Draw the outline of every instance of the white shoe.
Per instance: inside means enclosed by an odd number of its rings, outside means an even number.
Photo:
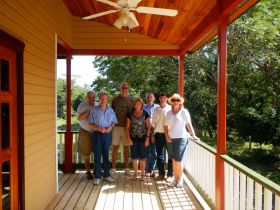
[[[176,186],[179,188],[182,188],[183,186],[183,178],[180,178],[178,181]]]
[[[169,188],[170,187],[174,187],[177,186],[177,180],[175,178],[173,181],[168,183]]]
[[[168,176],[166,180],[166,182],[169,182],[167,183],[172,182],[173,178],[172,176]]]
[[[111,176],[114,178],[112,179],[117,179],[117,173],[115,168],[112,168],[111,171]]]
[[[114,182],[116,181],[110,176],[107,177],[103,179],[105,180],[105,181],[113,183]]]
[[[128,176],[130,175],[130,170],[131,169],[127,168],[125,170],[125,175]]]
[[[99,185],[100,181],[100,179],[94,179],[93,182],[94,185]]]

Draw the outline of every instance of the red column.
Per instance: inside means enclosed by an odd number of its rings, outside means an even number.
[[[183,98],[184,94],[184,60],[185,54],[181,54],[179,57],[179,88],[178,86],[179,93]]]
[[[218,95],[217,118],[217,134],[218,132],[217,141],[216,167],[216,179],[215,177],[216,185],[216,210],[225,210],[225,192],[224,179],[225,181],[224,172],[224,163],[220,156],[221,155],[226,154],[226,93],[227,71],[227,27],[228,19],[222,15],[219,22],[218,31],[218,88]]]
[[[66,62],[66,126],[65,145],[65,154],[64,171],[65,173],[69,173],[73,172],[72,159],[73,161],[73,143],[71,129],[71,57],[72,57],[70,53],[68,52],[67,51]]]

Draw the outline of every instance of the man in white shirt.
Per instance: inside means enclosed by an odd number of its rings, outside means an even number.
[[[159,98],[160,106],[156,107],[153,113],[152,124],[151,124],[153,132],[153,136],[156,147],[157,157],[157,163],[159,174],[159,175],[156,180],[161,180],[165,178],[165,161],[166,141],[164,131],[164,122],[166,113],[170,110],[171,110],[171,106],[167,104],[167,94],[163,93],[159,93]],[[167,181],[172,178],[173,174],[172,164],[172,160],[168,158],[168,166]]]

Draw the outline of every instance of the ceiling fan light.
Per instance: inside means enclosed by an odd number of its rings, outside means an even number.
[[[119,17],[114,23],[113,25],[118,28],[121,29],[123,25],[123,21],[122,17]]]
[[[138,22],[135,22],[133,19],[129,18],[128,21],[127,25],[129,29],[135,28],[135,27],[139,26]]]

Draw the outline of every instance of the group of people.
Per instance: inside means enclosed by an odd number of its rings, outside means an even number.
[[[99,185],[101,178],[109,182],[114,182],[117,176],[116,163],[119,147],[122,143],[125,171],[125,175],[130,175],[129,162],[129,147],[134,171],[133,180],[145,180],[148,176],[155,177],[155,172],[156,164],[158,167],[158,175],[156,179],[161,180],[165,179],[166,175],[165,168],[165,149],[167,149],[168,157],[168,163],[167,180],[169,185],[173,187],[183,187],[183,180],[182,176],[183,172],[182,161],[183,155],[187,145],[189,136],[190,135],[195,139],[199,140],[193,128],[188,110],[183,107],[184,99],[178,94],[173,94],[170,98],[164,93],[159,93],[159,104],[154,103],[156,98],[153,93],[146,94],[146,105],[140,97],[133,98],[129,96],[129,85],[125,82],[121,84],[120,95],[114,97],[110,106],[108,106],[108,95],[103,92],[99,94],[99,103],[95,103],[96,94],[90,90],[87,94],[87,99],[78,106],[77,112],[80,125],[78,144],[78,152],[82,154],[87,172],[86,173],[88,179],[93,179],[90,167],[90,155],[93,150],[94,156],[94,184]],[[112,143],[113,146],[111,163],[109,159],[109,150]],[[138,166],[140,162],[140,174],[138,174]]]

